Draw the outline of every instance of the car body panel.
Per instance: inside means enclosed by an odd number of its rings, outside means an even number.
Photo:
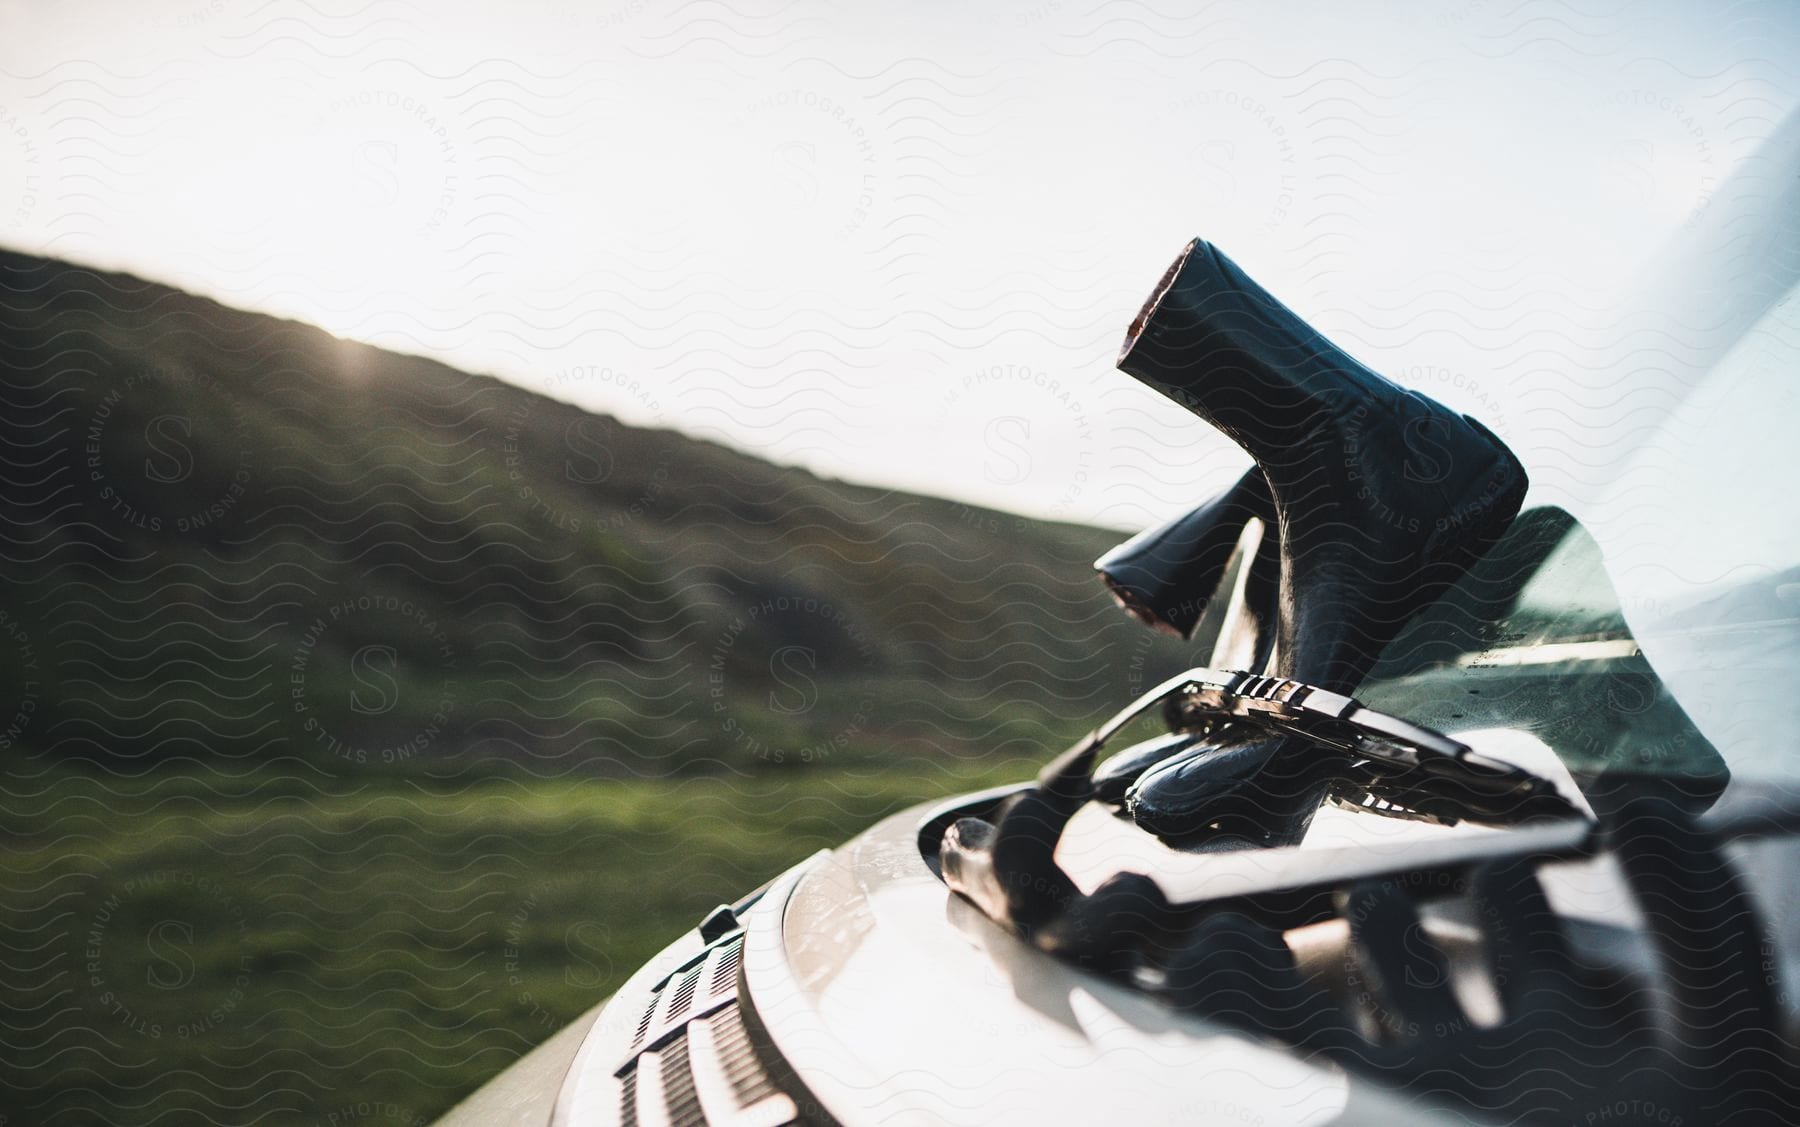
[[[934,805],[896,814],[771,890],[768,902],[786,896],[780,912],[760,911],[749,924],[744,966],[750,1000],[786,1063],[835,1119],[858,1123],[991,1123],[1092,1122],[1115,1117],[1138,1123],[1316,1124],[1381,1122],[1391,1127],[1428,1121],[1402,1101],[1331,1068],[1304,1062],[1274,1046],[1170,1009],[1126,987],[1073,968],[1021,942],[946,888],[918,849],[919,826],[941,811]]]

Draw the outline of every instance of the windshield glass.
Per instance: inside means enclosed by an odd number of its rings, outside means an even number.
[[[1700,732],[1650,662],[1626,620],[1595,540],[1565,509],[1540,507],[1526,510],[1500,544],[1464,580],[1418,619],[1390,646],[1357,696],[1365,703],[1456,735],[1496,728],[1522,729],[1551,748],[1578,779],[1612,769],[1713,777],[1723,774],[1722,753]]]
[[[1505,539],[1468,577],[1397,637],[1358,695],[1367,703],[1455,734],[1495,727],[1523,728],[1552,748],[1578,778],[1612,768],[1702,778],[1800,776],[1800,697],[1791,688],[1800,681],[1800,525],[1791,491],[1800,353],[1800,289],[1791,288],[1720,354],[1693,387],[1605,470],[1608,486],[1580,507],[1585,520],[1558,506],[1529,505]]]

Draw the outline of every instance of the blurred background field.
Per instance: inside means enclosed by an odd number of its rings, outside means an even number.
[[[1029,763],[970,766],[898,764],[888,769],[830,770],[780,777],[546,781],[512,772],[454,779],[393,775],[368,779],[198,768],[105,778],[58,769],[13,779],[2,801],[8,841],[0,926],[8,941],[8,1122],[424,1123],[590,1006],[714,905],[735,899],[792,864],[913,802],[1024,776]]]

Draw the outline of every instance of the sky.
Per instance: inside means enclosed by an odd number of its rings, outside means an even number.
[[[145,276],[505,379],[641,424],[675,428],[839,478],[946,495],[1010,510],[1134,529],[1182,510],[1232,480],[1246,459],[1221,436],[1112,368],[1126,323],[1184,241],[1199,234],[1377,370],[1481,418],[1519,449],[1547,489],[1580,477],[1554,424],[1571,415],[1568,319],[1627,289],[1800,100],[1800,7],[1768,0],[1729,4],[1458,0],[1445,5],[1206,3],[1036,0],[888,5],[658,0],[412,3],[401,0],[77,0],[56,4],[0,1],[0,244]]]

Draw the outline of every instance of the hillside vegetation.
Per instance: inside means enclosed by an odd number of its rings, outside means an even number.
[[[8,744],[89,762],[297,758],[316,764],[379,769],[496,758],[620,774],[773,767],[870,756],[983,755],[1056,743],[1144,682],[1144,665],[1175,666],[1181,649],[1143,633],[1109,605],[1087,566],[1118,535],[836,482],[664,430],[633,428],[506,384],[127,278],[12,254],[0,255],[0,440],[9,501],[0,530],[11,588],[0,629]]]

